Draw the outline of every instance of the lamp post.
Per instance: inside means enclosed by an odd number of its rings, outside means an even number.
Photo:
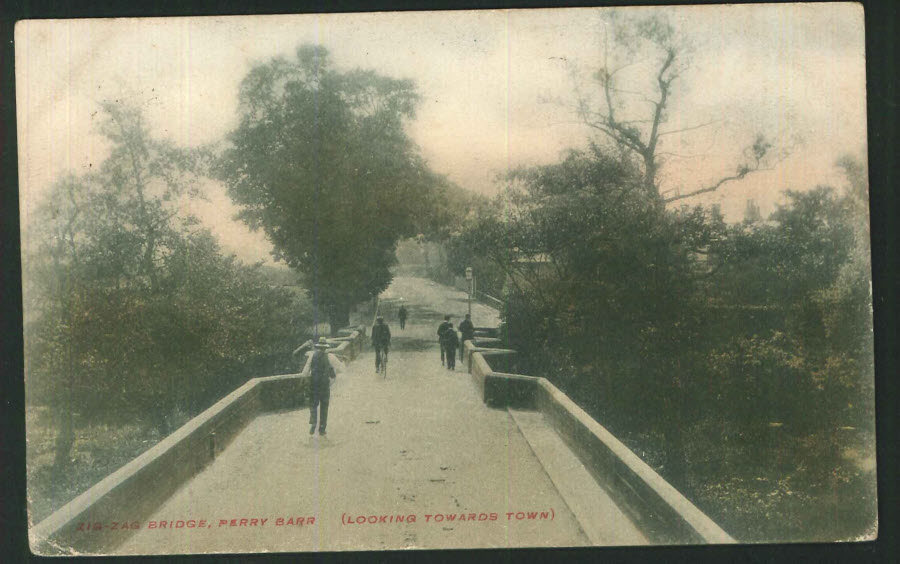
[[[473,271],[471,267],[467,267],[465,271],[465,277],[468,282],[469,291],[468,294],[468,312],[471,320],[472,308],[473,280]]]

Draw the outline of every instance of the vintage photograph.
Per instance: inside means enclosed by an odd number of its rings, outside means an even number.
[[[864,12],[859,3],[774,4],[48,20],[22,20],[14,28],[23,298],[28,525],[31,550],[37,555],[138,555],[492,548],[852,542],[878,538]]]

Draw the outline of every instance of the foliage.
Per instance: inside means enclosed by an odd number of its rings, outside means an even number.
[[[830,188],[786,192],[787,201],[766,222],[729,225],[701,208],[665,210],[644,194],[642,169],[629,159],[594,146],[588,151],[572,152],[560,163],[513,172],[508,189],[452,242],[493,265],[505,277],[507,338],[535,374],[547,375],[605,425],[654,454],[653,463],[677,488],[701,493],[701,485],[723,478],[740,467],[759,468],[759,461],[776,455],[789,466],[791,451],[815,461],[799,474],[786,466],[758,470],[806,480],[816,489],[832,470],[853,476],[854,521],[846,526],[861,533],[872,523],[864,499],[872,499],[865,482],[834,449],[833,435],[851,429],[863,452],[871,454],[873,403],[871,364],[871,307],[865,234],[864,169],[850,159],[841,162],[851,184],[841,196]]]
[[[325,48],[306,45],[299,48],[293,61],[279,58],[254,66],[241,83],[239,125],[229,136],[230,145],[218,162],[217,171],[234,201],[242,207],[239,217],[254,229],[262,228],[275,247],[278,257],[302,274],[312,298],[330,310],[333,331],[347,323],[349,307],[386,289],[391,279],[389,268],[395,261],[394,252],[398,238],[416,235],[431,216],[427,211],[433,202],[432,186],[439,181],[427,168],[404,129],[405,122],[413,116],[418,97],[411,81],[385,77],[368,70],[339,71],[333,68]]]
[[[155,426],[163,436],[172,430],[170,423],[201,410],[251,375],[291,369],[290,351],[301,339],[303,311],[288,291],[269,285],[257,267],[244,265],[224,255],[208,230],[200,228],[196,219],[180,213],[179,199],[192,191],[196,155],[151,138],[136,110],[108,103],[103,130],[112,144],[111,152],[97,172],[80,177],[65,177],[56,183],[38,209],[28,229],[25,266],[27,399],[30,406],[48,406],[53,416],[57,437],[55,470],[68,466],[76,428],[89,424],[138,422]]]

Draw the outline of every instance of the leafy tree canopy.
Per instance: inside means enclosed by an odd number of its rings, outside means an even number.
[[[29,405],[49,405],[58,421],[57,468],[68,463],[75,427],[91,422],[120,421],[129,416],[149,419],[165,434],[174,414],[194,413],[241,382],[244,376],[293,368],[289,352],[301,339],[304,324],[297,321],[299,305],[287,289],[272,288],[256,267],[242,265],[232,256],[224,256],[209,230],[201,228],[197,219],[180,211],[179,198],[193,192],[197,154],[151,137],[138,110],[116,102],[104,103],[101,130],[111,142],[111,153],[91,174],[64,177],[54,184],[36,209],[27,231],[25,251],[25,348]]]
[[[333,330],[347,322],[349,307],[385,289],[391,281],[389,267],[395,262],[394,251],[399,238],[418,234],[422,221],[428,218],[429,194],[437,178],[429,171],[403,127],[413,117],[418,97],[412,81],[386,77],[369,70],[339,71],[332,66],[325,48],[307,45],[299,48],[294,59],[277,58],[253,67],[240,85],[240,123],[229,136],[230,145],[218,163],[219,176],[227,185],[229,194],[242,208],[238,216],[253,229],[262,228],[275,246],[277,257],[302,273],[310,295],[329,309]]]

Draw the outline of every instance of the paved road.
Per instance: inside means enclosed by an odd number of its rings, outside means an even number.
[[[587,545],[588,539],[507,411],[486,408],[460,363],[454,373],[441,367],[434,330],[445,312],[461,317],[466,311],[465,295],[425,280],[401,277],[383,294],[383,311],[395,337],[386,380],[374,373],[374,354],[369,351],[350,364],[333,387],[327,439],[308,436],[307,409],[257,417],[210,466],[187,483],[157,511],[150,521],[207,520],[205,528],[143,529],[115,551],[129,554],[231,552],[365,550],[412,548],[453,548]],[[476,325],[496,325],[496,311],[476,303],[473,315]],[[405,331],[401,331],[393,316],[401,297],[412,315]]]

